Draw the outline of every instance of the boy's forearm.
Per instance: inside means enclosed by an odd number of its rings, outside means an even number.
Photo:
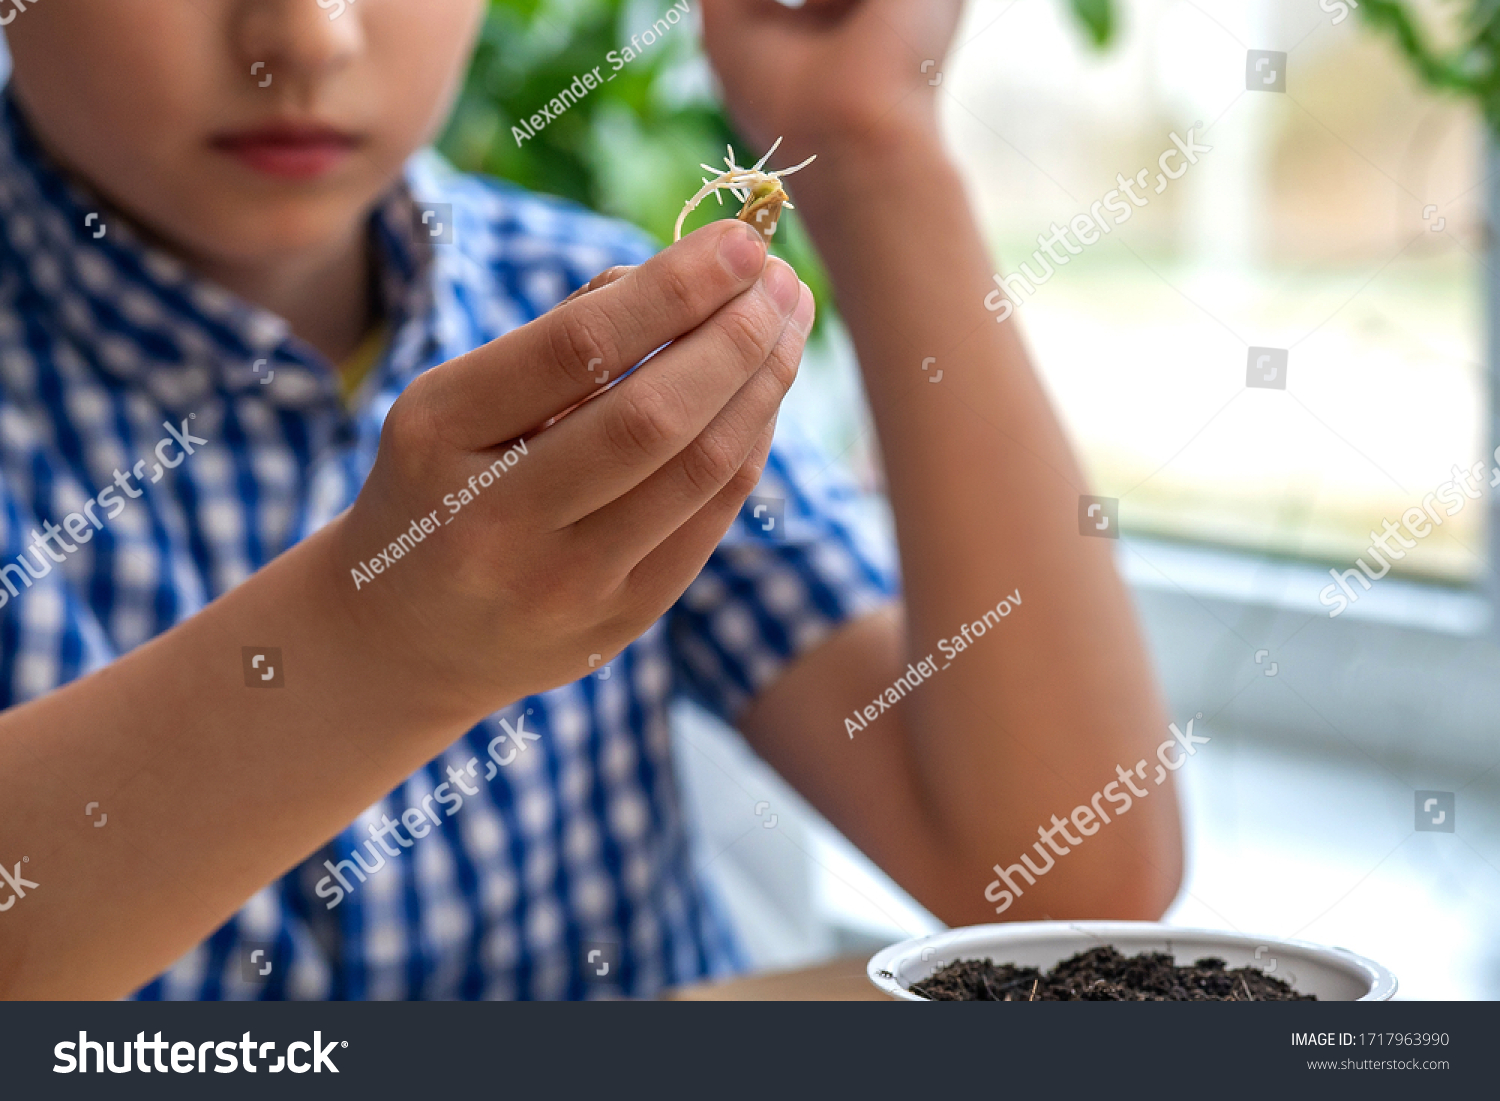
[[[878,434],[899,540],[910,656],[919,658],[1019,588],[1020,607],[908,702],[917,781],[936,819],[957,840],[1003,856],[996,824],[1035,823],[1110,779],[1096,770],[1148,756],[1164,730],[1163,716],[1127,595],[1112,564],[1113,541],[1079,538],[1075,517],[1084,477],[1027,357],[1013,320],[999,325],[984,305],[994,272],[959,176],[933,134],[896,134],[819,160],[821,171],[799,178],[795,197],[838,288],[838,304],[855,341]],[[1165,789],[1140,839],[1175,859],[1177,816]]]
[[[352,589],[335,522],[184,623],[86,678],[0,716],[0,774],[7,777],[8,796],[0,803],[0,861],[19,862],[34,887],[0,918],[0,998],[119,997],[148,980],[228,918],[249,896],[312,852],[477,718],[444,706],[442,691],[392,657],[397,648],[339,585]],[[241,658],[243,646],[281,650],[271,687],[259,687],[265,661],[247,681]]]

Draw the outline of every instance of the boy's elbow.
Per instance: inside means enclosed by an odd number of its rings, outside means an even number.
[[[1180,859],[1170,868],[1155,867],[1088,900],[1086,908],[1099,918],[1132,921],[1159,921],[1170,908],[1181,889],[1183,870]]]
[[[987,858],[982,882],[933,911],[949,925],[993,923],[998,921],[1083,920],[1159,921],[1181,891],[1184,874],[1183,839],[1176,806],[1165,800],[1151,814],[1131,822],[1128,817],[1107,825],[1066,852],[1056,854],[1046,863],[1020,839],[1000,847],[993,858],[967,857],[965,874],[955,875],[953,882],[975,883],[974,866]],[[997,879],[996,865],[1010,874],[1007,883]],[[1016,867],[1023,854],[1031,856],[1031,864]]]
[[[1153,818],[1134,823],[1135,829],[1114,839],[1115,844],[1070,884],[1075,894],[1066,907],[1068,917],[1116,920],[1157,921],[1168,911],[1181,889],[1184,876],[1183,836],[1176,806],[1160,806]],[[1129,820],[1116,823],[1125,826]]]

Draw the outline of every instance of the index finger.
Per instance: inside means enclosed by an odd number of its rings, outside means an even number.
[[[765,244],[755,229],[732,219],[707,225],[615,279],[560,304],[549,313],[475,350],[432,370],[429,393],[446,438],[456,446],[477,451],[520,436],[587,397],[601,385],[619,377],[657,349],[697,327],[757,280],[766,260]]]

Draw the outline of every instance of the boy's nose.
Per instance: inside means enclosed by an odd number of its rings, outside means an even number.
[[[359,54],[363,46],[362,26],[357,10],[343,3],[331,9],[307,0],[237,0],[233,29],[236,47],[247,63],[264,62],[269,71],[285,74],[288,84],[294,78],[318,78],[337,70]],[[339,17],[329,19],[335,11]]]

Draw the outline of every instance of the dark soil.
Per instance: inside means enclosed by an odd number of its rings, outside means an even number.
[[[912,992],[930,1000],[1056,1001],[1077,1000],[1136,1001],[1276,1001],[1317,1000],[1315,995],[1300,994],[1283,981],[1251,966],[1227,971],[1225,961],[1212,957],[1200,959],[1192,966],[1176,966],[1174,957],[1165,953],[1145,953],[1128,958],[1111,946],[1100,946],[1066,959],[1044,974],[1036,968],[994,964],[991,960],[960,960],[943,967],[927,979],[910,987]]]

